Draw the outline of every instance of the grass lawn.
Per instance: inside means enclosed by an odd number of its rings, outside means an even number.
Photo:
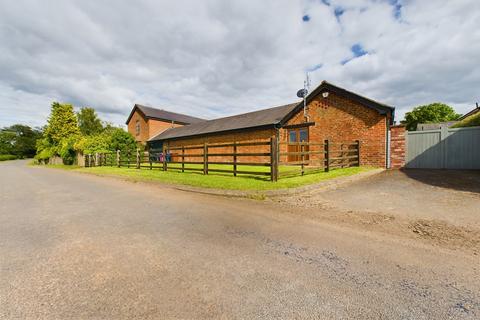
[[[76,165],[72,165],[54,164],[49,164],[51,165],[46,165],[46,167],[59,169],[66,170],[74,170],[78,169],[83,168]],[[35,165],[33,162],[32,165]]]
[[[281,175],[288,175],[279,179],[278,182],[271,182],[269,176],[246,175],[239,175],[233,178],[232,174],[211,172],[207,175],[197,171],[187,171],[183,173],[178,170],[172,169],[173,165],[169,165],[168,171],[163,171],[157,167],[152,170],[145,168],[140,169],[111,167],[106,166],[86,168],[73,166],[53,165],[47,167],[57,168],[99,175],[115,176],[124,178],[134,181],[157,181],[162,183],[187,185],[196,187],[211,188],[230,190],[263,190],[282,189],[302,186],[319,182],[325,180],[345,176],[349,176],[373,169],[366,167],[355,167],[332,170],[330,172],[316,171],[307,172],[304,176],[298,175],[299,167],[281,166],[279,169]],[[242,166],[238,166],[238,170],[262,172],[269,172],[270,167]],[[210,165],[208,169],[231,169],[231,166],[223,165]],[[190,164],[190,168],[196,168]]]
[[[14,155],[10,155],[2,154],[0,156],[0,161],[14,160],[18,158]]]

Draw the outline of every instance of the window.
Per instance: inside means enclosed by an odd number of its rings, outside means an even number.
[[[303,129],[299,129],[299,142],[308,142],[308,129],[302,128]]]
[[[135,129],[137,137],[139,134],[140,136],[140,121],[138,120],[137,119]]]
[[[297,142],[297,132],[296,130],[292,130],[290,131],[289,132],[289,142],[292,143]]]

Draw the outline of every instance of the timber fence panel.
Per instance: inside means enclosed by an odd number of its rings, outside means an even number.
[[[448,128],[444,126],[439,129],[434,130],[416,131],[408,131],[406,135],[406,168],[412,168],[441,169],[480,169],[480,127],[454,128]]]
[[[268,176],[273,181],[277,181],[280,177],[322,171],[327,171],[331,169],[348,167],[360,164],[360,142],[331,143],[327,140],[322,143],[305,142],[293,143],[279,143],[275,137],[265,141],[247,141],[227,143],[205,143],[201,145],[187,146],[183,145],[170,147],[166,142],[161,152],[141,152],[137,150],[130,150],[107,153],[100,153],[86,156],[85,166],[93,166],[98,165],[145,169],[173,170],[177,172],[187,172],[191,171],[200,172],[206,175],[212,173],[237,175]],[[284,171],[284,168],[294,168],[286,170],[287,175],[280,172],[280,165]],[[297,166],[299,170],[295,171]]]

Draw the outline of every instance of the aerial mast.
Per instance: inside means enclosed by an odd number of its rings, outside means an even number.
[[[303,98],[304,112],[304,116],[306,120],[307,122],[309,117],[309,115],[308,117],[306,97],[307,97],[309,91],[310,85],[311,84],[309,75],[308,70],[305,75],[304,86],[304,88],[297,91],[297,97]]]

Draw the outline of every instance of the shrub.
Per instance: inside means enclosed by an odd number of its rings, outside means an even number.
[[[71,165],[74,164],[76,157],[76,152],[74,148],[74,143],[78,140],[79,136],[71,136],[71,137],[63,139],[60,143],[59,147],[58,152],[63,161],[63,164],[67,165]]]

